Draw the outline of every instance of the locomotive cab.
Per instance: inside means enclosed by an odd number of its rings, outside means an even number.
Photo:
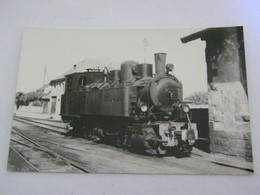
[[[86,69],[86,72],[76,72],[66,75],[65,92],[61,97],[61,114],[63,121],[67,122],[72,120],[72,118],[77,117],[79,117],[80,112],[84,109],[83,104],[84,106],[85,100],[84,95],[85,91],[91,88],[104,81],[104,74],[98,69]]]
[[[102,72],[98,69],[86,69],[86,72],[77,72],[67,75],[66,76],[66,82],[65,86],[66,86],[65,90],[65,94],[71,93],[74,92],[82,91],[82,89],[90,87],[91,85],[103,82],[105,77],[104,76],[103,72]]]

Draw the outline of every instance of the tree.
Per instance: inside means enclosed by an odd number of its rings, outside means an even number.
[[[21,92],[17,92],[16,95],[15,104],[16,102],[16,109],[18,110],[20,106],[28,106],[30,102],[33,102],[37,100],[37,101],[41,101],[41,97],[43,96],[44,89],[40,89],[38,90],[26,93]],[[38,105],[39,105],[39,102],[35,103]]]
[[[20,106],[28,104],[26,102],[26,98],[24,93],[22,92],[17,92],[16,95],[15,104],[16,102],[16,109],[18,110]]]
[[[208,96],[207,92],[196,92],[194,93],[189,96],[184,99],[190,101],[191,101],[195,104],[208,104]]]

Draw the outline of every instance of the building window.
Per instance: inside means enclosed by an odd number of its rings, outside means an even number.
[[[86,84],[86,77],[84,76],[80,76],[79,79],[79,86],[85,86]]]
[[[68,90],[71,91],[72,90],[73,78],[71,77],[69,78],[68,79]]]

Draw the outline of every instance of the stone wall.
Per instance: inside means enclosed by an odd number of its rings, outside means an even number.
[[[252,161],[252,152],[251,135],[250,131],[246,130],[234,131],[216,130],[210,129],[210,139],[211,143],[210,144],[210,148],[211,152],[215,153],[219,153],[227,155],[239,157],[243,158],[248,161]],[[210,127],[212,127],[212,122],[210,122]]]
[[[244,158],[249,161],[252,161],[251,133],[250,128],[250,122],[249,113],[248,100],[241,82],[237,81],[238,82],[222,83],[211,83],[209,86],[209,129],[210,147],[210,151],[214,153],[220,153],[228,155],[236,156]]]

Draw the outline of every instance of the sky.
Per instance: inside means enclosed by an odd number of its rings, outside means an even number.
[[[173,74],[179,78],[183,85],[184,97],[185,97],[197,91],[207,91],[207,75],[205,57],[205,42],[199,39],[185,44],[181,43],[181,38],[203,29],[171,29],[137,30],[69,30],[47,29],[25,28],[23,34],[22,47],[21,51],[17,87],[17,91],[27,92],[35,90],[41,87],[44,81],[46,84],[68,70],[74,65],[88,58],[96,59],[108,62],[109,68],[120,68],[121,62],[128,60],[134,60],[140,63],[144,62],[154,64],[154,53],[162,52],[167,54],[166,63],[170,63],[174,64],[174,69]],[[144,38],[148,43],[144,53]],[[44,80],[44,71],[46,66],[46,75]]]

